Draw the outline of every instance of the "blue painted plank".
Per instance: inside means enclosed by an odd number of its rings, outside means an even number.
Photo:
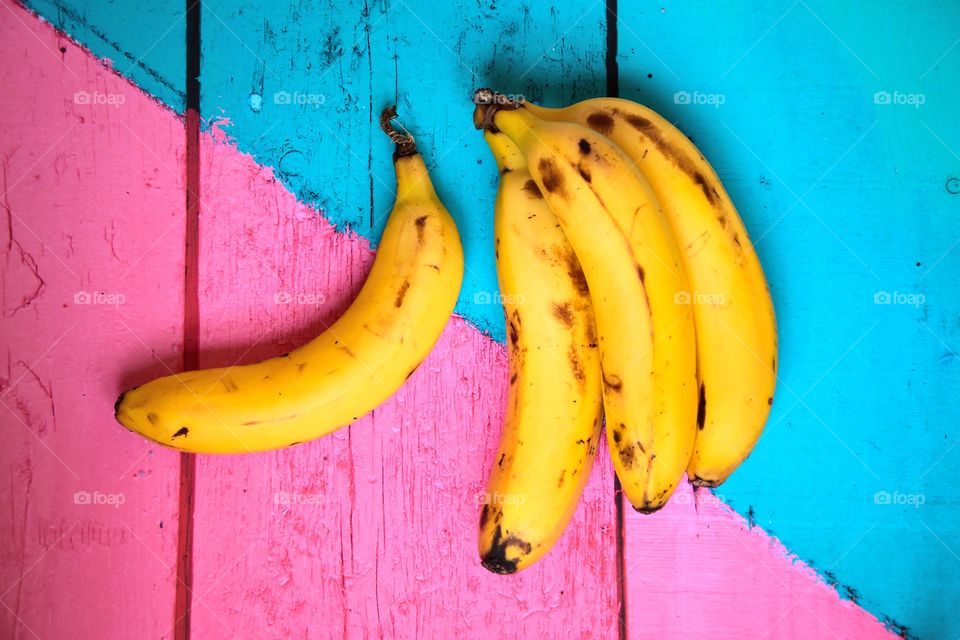
[[[668,3],[665,7],[622,3],[619,26],[621,93],[657,108],[696,140],[725,181],[754,238],[769,277],[778,314],[781,344],[781,377],[770,425],[753,456],[717,493],[778,537],[793,551],[896,630],[927,638],[958,637],[960,624],[953,608],[960,599],[960,506],[950,482],[960,471],[960,414],[954,392],[960,382],[960,308],[955,283],[960,272],[960,110],[958,102],[960,6],[947,3],[898,3],[784,2],[764,4],[714,2],[710,11],[692,3]]]
[[[476,86],[488,84],[538,100],[566,102],[596,95],[605,86],[604,7],[600,2],[586,10],[572,1],[539,6],[514,0],[480,5],[464,0],[425,7],[402,1],[369,3],[308,0],[266,16],[241,0],[212,0],[203,3],[203,37],[202,114],[208,118],[223,116],[231,122],[224,130],[260,163],[274,168],[282,181],[303,201],[317,204],[339,228],[349,228],[377,243],[393,200],[393,180],[389,143],[376,126],[381,108],[397,102],[401,121],[415,134],[428,161],[437,190],[459,224],[466,255],[466,275],[457,311],[502,342],[504,335],[502,309],[498,303],[492,241],[492,209],[497,173],[480,134],[473,129],[471,97]]]
[[[90,50],[97,56],[111,60],[115,70],[132,81],[148,93],[179,113],[183,113],[185,97],[185,24],[183,3],[157,2],[130,2],[122,0],[22,0],[24,5]]]

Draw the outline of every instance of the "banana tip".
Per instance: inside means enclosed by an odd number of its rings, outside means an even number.
[[[658,511],[663,508],[664,504],[658,504],[654,505],[650,505],[634,506],[634,510],[640,513],[647,515],[654,513]]]
[[[713,480],[704,479],[699,477],[694,477],[690,482],[693,487],[698,488],[706,488],[710,489],[715,488],[721,483],[719,481]]]
[[[501,575],[509,575],[517,572],[517,566],[515,561],[510,561],[496,554],[489,554],[481,560],[481,565],[485,568],[493,573]]]
[[[119,410],[120,412],[120,407],[124,399],[126,392],[124,392],[119,395],[114,405],[114,414],[115,418],[118,418]]]

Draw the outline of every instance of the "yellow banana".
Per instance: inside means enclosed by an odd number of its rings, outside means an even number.
[[[577,259],[530,174],[518,149],[505,135],[484,132],[501,172],[495,211],[495,237],[498,275],[508,330],[509,384],[504,428],[499,449],[487,484],[479,529],[479,552],[483,566],[495,573],[508,574],[524,569],[545,555],[562,534],[574,512],[594,461],[601,430],[602,411],[600,362],[588,288]]]
[[[589,285],[599,339],[607,433],[615,468],[626,496],[636,509],[649,514],[665,504],[681,478],[690,458],[696,431],[696,360],[693,316],[689,305],[676,304],[676,297],[689,289],[677,249],[653,191],[631,163],[606,137],[578,124],[544,121],[525,109],[477,95],[476,125],[505,133],[522,149],[533,177],[575,251]]]
[[[741,218],[712,167],[687,137],[651,109],[623,99],[599,98],[561,109],[548,109],[523,102],[523,107],[545,120],[578,122],[606,136],[634,161],[653,187],[679,244],[691,288],[683,298],[693,305],[697,335],[699,387],[698,434],[687,474],[693,483],[704,486],[718,486],[749,455],[764,428],[773,399],[777,364],[777,329],[772,301],[763,270]]]
[[[456,226],[435,193],[423,161],[411,137],[393,130],[389,122],[396,114],[392,108],[385,111],[380,124],[397,144],[394,159],[397,182],[396,200],[367,279],[353,304],[332,326],[314,340],[288,354],[250,365],[186,372],[154,380],[119,396],[115,418],[124,426],[162,444],[187,451],[209,453],[239,453],[274,449],[314,439],[355,421],[392,395],[430,352],[452,313],[462,280],[463,254]]]

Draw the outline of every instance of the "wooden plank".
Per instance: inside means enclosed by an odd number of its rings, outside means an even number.
[[[784,2],[761,5],[722,1],[705,10],[694,3],[621,3],[618,29],[622,95],[651,105],[692,136],[723,178],[753,237],[770,280],[780,327],[780,381],[770,423],[753,457],[719,490],[725,501],[783,543],[845,597],[855,601],[900,633],[932,638],[958,636],[960,625],[952,609],[959,596],[957,496],[941,479],[960,472],[958,405],[951,400],[960,377],[955,355],[960,339],[955,281],[959,266],[956,182],[960,144],[955,95],[960,59],[954,28],[960,7],[908,3]],[[700,511],[688,511],[657,569],[650,560],[628,576],[629,628],[633,637],[685,637],[708,628],[712,637],[741,638],[760,632],[771,611],[784,616],[766,636],[833,637],[815,618],[820,617],[839,637],[861,637],[842,607],[824,607],[820,586],[795,583],[794,570],[776,543],[755,561],[708,528],[741,529],[744,523]],[[686,603],[715,603],[731,615],[698,621],[695,607],[675,609],[683,619],[650,627],[648,613],[671,607],[681,591]],[[633,515],[627,521],[627,556],[641,556],[663,523]],[[700,552],[679,545],[717,543],[716,560],[703,559],[703,580],[696,580],[688,555],[701,559]],[[768,565],[779,578],[763,588],[770,576],[755,564]],[[884,305],[883,292],[897,297]],[[663,575],[664,584],[646,579]]]
[[[4,444],[0,451],[0,496],[5,512],[0,524],[0,634],[5,638],[103,637],[116,638],[168,638],[173,618],[177,516],[178,457],[122,430],[113,420],[113,404],[120,390],[180,366],[183,251],[183,127],[177,118],[15,3],[3,0],[0,15],[0,78],[8,93],[0,117],[0,182],[3,192],[0,231],[0,302],[2,309],[0,348],[0,414]]]
[[[477,500],[497,443],[506,383],[504,349],[456,318],[426,362],[394,398],[355,425],[315,442],[280,452],[242,457],[200,457],[198,464],[196,509],[194,635],[206,638],[231,637],[240,628],[257,637],[616,637],[617,594],[611,469],[604,453],[569,532],[548,559],[517,577],[494,576],[480,567],[476,552]],[[269,173],[230,146],[205,138],[202,163],[201,294],[203,366],[227,365],[281,353],[311,337],[343,310],[361,284],[372,257],[367,244],[355,236],[337,234],[315,210],[299,203]],[[309,304],[276,304],[277,294],[289,293]],[[385,141],[374,152],[390,153]]]
[[[426,5],[400,0],[334,2],[330,0],[307,0],[265,15],[242,0],[220,0],[203,4],[203,68],[202,113],[206,119],[227,118],[226,130],[240,149],[275,171],[277,176],[300,200],[318,206],[339,229],[349,228],[377,245],[392,199],[389,154],[370,152],[381,145],[377,119],[383,107],[397,103],[401,120],[422,142],[438,190],[459,222],[468,265],[457,312],[502,342],[505,329],[500,305],[485,303],[497,290],[493,253],[492,211],[497,175],[482,136],[472,128],[471,95],[479,85],[497,86],[501,91],[538,99],[573,101],[600,93],[604,85],[603,2],[582,4],[568,0],[546,4],[512,0],[479,5],[471,0]]]
[[[185,26],[185,4],[159,1],[134,3],[123,0],[23,0],[23,4],[54,26],[59,31],[66,34],[112,66],[114,70],[175,111],[183,113],[185,99],[184,80],[186,72],[184,50]]]

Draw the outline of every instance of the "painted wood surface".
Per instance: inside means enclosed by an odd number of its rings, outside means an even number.
[[[0,487],[0,638],[167,638],[172,623],[178,507],[178,456],[116,428],[111,408],[119,390],[145,378],[180,369],[183,250],[183,128],[178,119],[121,78],[107,71],[76,45],[7,0],[0,7],[0,80],[8,90],[0,116],[0,185],[3,191],[0,231],[0,302],[2,306],[0,341],[0,466],[4,475]]]
[[[751,459],[719,490],[728,504],[772,534],[846,597],[868,608],[898,632],[922,638],[960,637],[960,622],[952,610],[960,595],[960,504],[948,479],[960,473],[960,410],[953,391],[960,382],[957,277],[960,272],[960,137],[957,80],[960,75],[959,6],[955,3],[903,3],[795,2],[791,0],[757,5],[719,1],[708,13],[692,3],[622,3],[619,25],[621,94],[650,104],[692,136],[718,170],[744,218],[770,280],[780,331],[779,383],[769,426]],[[691,50],[697,52],[698,65],[687,64]]]
[[[608,461],[597,466],[579,510],[563,540],[547,560],[519,576],[503,578],[480,568],[476,550],[476,529],[486,475],[496,449],[505,397],[507,375],[504,349],[460,319],[453,319],[432,354],[394,397],[371,414],[330,437],[281,452],[243,457],[202,457],[198,462],[193,633],[202,638],[232,638],[239,627],[252,637],[368,638],[373,637],[536,637],[617,638],[618,598],[612,468]],[[296,201],[270,174],[232,146],[205,135],[202,156],[201,296],[202,366],[227,366],[284,352],[310,338],[339,316],[361,285],[373,256],[365,239],[337,233],[317,211]],[[373,149],[388,156],[391,148],[385,137]]]
[[[866,5],[777,3],[761,7],[722,2],[705,12],[685,3],[622,5],[617,26],[621,94],[649,103],[675,121],[702,146],[737,200],[771,278],[782,331],[781,385],[771,425],[756,454],[719,493],[741,516],[704,497],[696,510],[682,494],[660,518],[627,514],[625,542],[627,637],[881,637],[886,633],[855,601],[903,635],[932,638],[956,636],[950,605],[958,592],[956,499],[940,479],[956,471],[956,308],[958,167],[955,88],[960,52],[950,28],[953,5],[895,3],[879,13]],[[402,2],[362,7],[310,2],[264,16],[237,3],[204,2],[203,112],[255,159],[240,155],[214,129],[204,143],[202,258],[202,365],[228,363],[286,350],[336,315],[359,285],[391,198],[388,153],[379,150],[370,114],[397,96],[406,122],[426,145],[439,190],[466,233],[468,276],[459,310],[472,324],[501,338],[500,306],[476,304],[495,289],[488,226],[495,178],[485,148],[457,106],[476,84],[491,84],[553,105],[603,92],[603,6],[462,5],[425,15]],[[309,624],[312,638],[367,635],[478,636],[512,615],[505,637],[615,631],[616,591],[606,565],[582,566],[599,549],[610,549],[608,477],[596,479],[576,525],[539,575],[504,581],[470,565],[475,514],[471,490],[481,482],[496,437],[499,349],[459,320],[447,332],[430,378],[419,372],[396,399],[349,431],[286,453],[251,459],[198,461],[193,625],[199,637],[301,635]],[[175,110],[183,55],[176,8],[139,10],[122,2],[34,1],[29,4],[102,56],[151,64],[116,65],[119,71]],[[84,172],[102,176],[104,150],[113,149],[129,172],[147,161],[112,110],[103,110],[95,123],[101,137],[72,153]],[[153,580],[155,593],[135,611],[157,630],[171,617],[172,587],[135,562],[114,568],[105,589]],[[182,124],[154,103],[158,116],[131,112],[139,123],[178,123],[180,131],[139,135],[153,150],[182,146]],[[23,483],[11,487],[13,522],[59,494],[33,483],[29,510],[19,512]],[[140,275],[169,297],[181,294],[170,261]],[[174,369],[178,358],[178,306],[151,303],[170,324],[170,341],[148,340],[167,348]],[[587,597],[583,580],[601,591],[605,605],[582,625],[572,612]],[[28,558],[26,538],[11,524],[3,557]],[[38,325],[23,324],[8,342],[33,354]],[[323,294],[320,306],[274,304],[277,293]],[[51,209],[74,208],[74,187],[42,194]],[[30,615],[42,619],[45,603],[37,585],[50,582],[37,564]],[[78,253],[77,273],[101,270],[111,257]],[[37,453],[22,450],[7,466],[15,479],[27,463],[38,469]],[[168,457],[165,501],[176,510],[176,464]],[[30,18],[6,3],[0,18],[16,26]],[[87,58],[84,82],[103,83],[96,61]],[[433,522],[424,539],[396,522]],[[444,563],[443,597],[431,589],[441,553]],[[63,74],[56,46],[42,79]],[[30,283],[29,275],[6,268],[4,285]],[[90,216],[121,219],[114,199]],[[70,103],[74,87],[60,83],[55,102]],[[57,356],[47,366],[66,375],[70,358]],[[64,566],[69,575],[96,575],[89,565]],[[55,616],[46,618],[40,637],[56,637]],[[112,193],[119,177],[114,172],[95,193]],[[23,402],[43,402],[48,379]],[[4,64],[19,82],[44,83]],[[45,114],[25,97],[19,113]],[[183,235],[168,248],[182,264]],[[109,446],[128,446],[130,436],[120,430]],[[921,305],[901,304],[897,296],[925,296]],[[451,402],[423,412],[437,393]],[[152,315],[141,309],[137,326],[150,326]],[[117,624],[119,638],[141,623]],[[887,292],[892,304],[875,304],[874,295]],[[89,334],[111,328],[99,318]],[[109,336],[111,348],[135,351]],[[365,185],[344,177],[369,174]]]
[[[604,91],[604,3],[531,3],[520,0],[478,4],[470,0],[437,3],[304,0],[264,16],[242,0],[217,0],[203,3],[202,36],[203,61],[201,111],[206,118],[228,117],[227,133],[259,163],[275,168],[276,175],[301,201],[316,204],[339,229],[349,229],[377,244],[393,197],[389,154],[374,152],[381,136],[376,120],[384,106],[397,103],[401,120],[421,142],[438,191],[460,227],[467,265],[457,312],[503,343],[502,307],[490,303],[497,291],[493,251],[492,213],[497,174],[488,149],[472,123],[471,95],[479,85],[509,86],[511,92],[538,100],[560,101],[590,97]]]

